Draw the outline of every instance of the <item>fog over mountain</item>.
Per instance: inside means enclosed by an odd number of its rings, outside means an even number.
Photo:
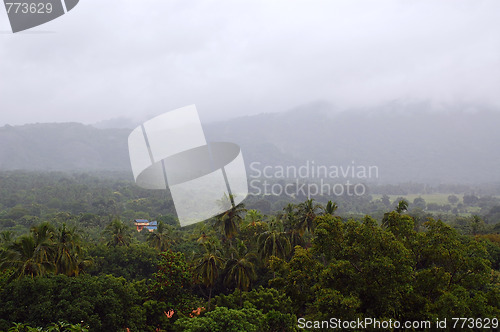
[[[376,166],[379,172],[378,177],[369,180],[384,183],[413,182],[438,183],[479,183],[500,181],[499,133],[500,112],[481,105],[433,105],[427,102],[411,103],[396,102],[369,109],[336,112],[334,107],[325,103],[316,103],[300,107],[287,112],[242,117],[203,125],[208,141],[228,141],[240,144],[247,165],[254,163],[254,167],[275,166],[300,166],[309,164],[340,167],[355,166]],[[130,172],[127,144],[127,136],[136,123],[122,118],[99,123],[95,126],[72,123],[50,124],[33,124],[21,126],[5,126],[0,129],[0,170],[26,169],[31,170],[92,171],[105,170]]]

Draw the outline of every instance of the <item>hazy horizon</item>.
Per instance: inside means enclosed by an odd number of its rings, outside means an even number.
[[[251,117],[256,117],[275,114],[276,115],[284,113],[299,113],[318,112],[323,114],[332,116],[350,113],[362,114],[369,117],[374,114],[382,112],[387,113],[409,113],[414,114],[419,113],[423,116],[435,113],[441,113],[445,114],[454,113],[500,112],[500,106],[483,104],[457,103],[459,104],[441,103],[434,103],[428,100],[392,100],[385,103],[375,105],[356,108],[342,109],[338,108],[333,104],[322,101],[317,101],[296,106],[288,109],[280,110],[273,112],[264,112],[248,114],[236,114],[223,119],[213,118],[204,122],[210,124],[214,124]],[[67,120],[53,121],[27,121],[23,123],[0,123],[0,127],[7,126],[19,126],[39,124],[66,123],[76,123],[93,126],[97,128],[123,128],[132,129],[157,115],[152,113],[136,117],[119,116],[107,118],[93,122],[84,122]],[[206,120],[207,115],[201,112],[200,116]],[[173,110],[165,110],[168,112]]]

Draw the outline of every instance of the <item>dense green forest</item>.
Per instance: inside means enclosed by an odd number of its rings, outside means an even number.
[[[328,321],[332,318],[348,321],[370,318],[386,321],[432,321],[462,317],[488,319],[500,318],[500,203],[494,188],[475,188],[457,185],[431,189],[417,184],[373,187],[368,195],[357,197],[249,197],[241,204],[210,220],[183,228],[179,227],[174,208],[168,192],[141,189],[124,176],[115,173],[97,174],[38,173],[14,171],[0,173],[0,331],[298,331],[301,321]],[[133,219],[158,220],[158,229],[153,232],[135,230]]]

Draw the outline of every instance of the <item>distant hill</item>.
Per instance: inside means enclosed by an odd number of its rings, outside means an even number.
[[[321,165],[347,166],[353,162],[357,165],[374,165],[379,167],[380,182],[470,183],[500,182],[500,111],[488,110],[483,111],[461,108],[436,111],[427,104],[417,105],[390,105],[372,110],[345,112],[325,111],[323,105],[314,105],[308,110],[302,108],[290,112],[246,117],[207,126],[206,133],[213,140],[230,140],[240,144],[248,160],[269,162],[273,165],[295,163],[301,166],[308,160]]]
[[[128,154],[127,139],[130,129],[98,129],[91,126],[74,123],[51,123],[49,124],[33,124],[13,127],[9,126],[0,127],[0,170],[11,170],[16,169],[54,171],[125,170],[130,170]]]
[[[361,165],[378,167],[381,182],[471,183],[500,182],[500,112],[492,110],[478,110],[472,111],[459,107],[435,111],[426,103],[418,105],[387,105],[378,109],[361,111],[337,112],[322,104],[314,104],[288,112],[243,117],[216,123],[203,124],[209,141],[230,141],[240,144],[247,164],[254,162],[273,166],[304,165],[307,160],[314,161],[316,165],[335,166]],[[116,171],[130,171],[127,144],[127,138],[131,128],[101,128],[74,123],[56,124],[34,124],[14,127],[6,126],[0,128],[0,170],[24,169],[29,170],[85,171],[107,170]]]

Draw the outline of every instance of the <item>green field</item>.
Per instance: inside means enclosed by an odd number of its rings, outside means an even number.
[[[434,203],[442,205],[446,204],[450,204],[448,201],[448,197],[452,194],[436,193],[434,194],[426,194],[418,195],[420,194],[400,195],[387,195],[392,202],[399,197],[403,197],[408,200],[410,204],[415,200],[413,199],[420,197],[424,199],[428,203]],[[377,194],[372,195],[373,200],[381,199],[383,195]],[[456,195],[459,199],[458,203],[462,203],[462,199],[463,195]]]
[[[463,203],[463,194],[456,195],[459,199],[457,204],[450,204],[447,197],[453,194],[439,193],[434,194],[426,194],[418,195],[420,194],[400,195],[387,195],[391,201],[392,204],[397,198],[402,197],[409,201],[410,208],[415,198],[421,197],[425,200],[426,204],[433,203],[441,205],[449,204],[452,208],[456,207],[459,203]],[[464,216],[469,216],[480,212],[481,208],[477,206],[469,206],[465,208],[467,212],[462,212],[458,214]],[[383,195],[376,194],[371,195],[373,200],[381,199]]]

